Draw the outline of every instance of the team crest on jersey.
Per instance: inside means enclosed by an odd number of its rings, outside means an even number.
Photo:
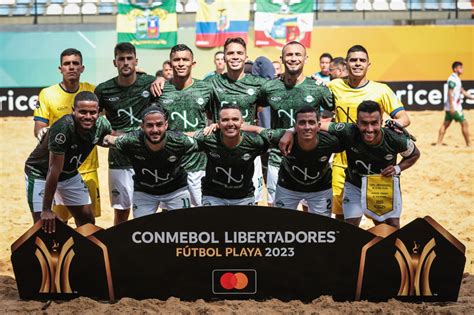
[[[203,105],[204,103],[204,99],[200,97],[201,98],[198,98],[196,102],[200,105]]]
[[[40,106],[40,101],[37,99],[35,102],[35,107],[37,110]]]
[[[145,160],[145,157],[137,155],[134,155],[135,158],[139,160]]]
[[[278,201],[277,203],[276,201],[276,205],[278,208],[282,208],[286,205],[281,201]]]
[[[108,101],[113,102],[119,101],[120,99],[120,97],[118,96],[113,96],[115,97],[110,97],[109,96]]]
[[[391,160],[395,157],[391,154],[387,154],[387,156],[386,154],[384,158],[387,160]]]
[[[351,147],[351,150],[355,153],[359,153],[359,150],[357,148],[353,147]]]
[[[247,153],[243,155],[242,158],[243,160],[248,161],[251,157],[251,155]]]
[[[167,160],[172,163],[176,161],[177,159],[177,157],[173,155],[171,156],[169,156]]]
[[[216,159],[220,158],[220,155],[214,152],[210,152],[211,157],[216,158]]]
[[[163,104],[169,104],[173,103],[173,100],[171,99],[164,99],[162,100]]]
[[[282,98],[278,96],[273,96],[269,99],[272,101],[276,102],[281,100]]]
[[[319,160],[320,162],[324,162],[328,160],[328,157],[326,156],[322,156]]]
[[[340,131],[344,129],[344,123],[337,123],[335,126],[335,130],[338,131]]]
[[[310,95],[308,95],[305,97],[305,101],[309,103],[313,102],[314,101],[314,97]]]
[[[253,88],[249,88],[247,91],[247,94],[252,96],[253,95],[255,94],[255,90]]]
[[[144,98],[148,98],[150,96],[150,92],[146,90],[142,92],[142,97]]]
[[[56,143],[61,145],[65,143],[66,141],[66,136],[62,133],[58,133],[55,138],[55,141]]]

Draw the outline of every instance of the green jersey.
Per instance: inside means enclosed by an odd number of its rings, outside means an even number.
[[[212,86],[214,94],[213,115],[214,122],[218,120],[218,112],[222,105],[229,104],[236,104],[240,107],[244,121],[249,124],[256,125],[256,116],[257,106],[259,102],[259,96],[261,88],[267,80],[263,78],[249,74],[247,74],[242,78],[236,81],[234,81],[227,77],[227,74],[217,74],[206,79]]]
[[[110,124],[105,117],[101,116],[97,119],[96,124],[89,130],[83,133],[76,132],[75,122],[72,114],[64,116],[52,125],[42,141],[35,148],[28,158],[25,164],[25,172],[28,176],[42,179],[46,179],[49,167],[49,156],[50,152],[55,154],[64,155],[64,163],[62,171],[59,177],[59,181],[63,181],[70,178],[78,174],[77,168],[85,161],[96,144],[101,144],[105,135],[110,134],[112,130]]]
[[[294,136],[294,144],[292,149],[288,156],[284,156],[281,163],[278,178],[278,185],[292,191],[303,192],[314,192],[326,190],[331,188],[332,178],[332,172],[329,162],[330,158],[333,153],[341,152],[344,150],[338,138],[325,132],[319,132],[316,136],[318,140],[317,146],[313,149],[309,151],[305,151],[298,145],[297,136]]]
[[[157,102],[160,106],[166,110],[168,114],[168,126],[169,130],[185,132],[190,132],[204,128],[207,124],[207,113],[211,113],[212,95],[212,88],[210,84],[201,80],[193,79],[192,85],[179,91],[171,82],[166,82],[164,86],[163,93],[159,98]],[[183,159],[183,165],[186,171],[191,172],[205,169],[206,161],[206,157],[202,152],[190,154]]]
[[[327,87],[320,85],[316,85],[314,79],[306,78],[300,83],[291,87],[287,87],[284,83],[284,81],[279,79],[268,81],[264,84],[261,91],[262,103],[263,106],[270,106],[271,110],[271,126],[273,129],[282,128],[286,129],[294,126],[295,122],[295,114],[298,109],[306,105],[319,109],[321,107],[328,110],[333,110],[333,96],[331,92]],[[270,155],[269,164],[278,167],[281,162],[281,153],[276,149],[272,149]]]
[[[239,199],[249,197],[253,195],[254,189],[252,179],[254,172],[254,159],[258,156],[266,152],[270,144],[274,142],[273,137],[273,132],[270,130],[264,130],[260,134],[241,132],[242,138],[240,143],[235,148],[229,148],[224,145],[220,131],[219,130],[208,136],[204,136],[200,130],[194,137],[198,144],[200,149],[206,153],[208,160],[206,167],[206,174],[202,181],[202,193],[205,195],[229,199]]]
[[[156,195],[162,195],[170,193],[180,188],[187,186],[187,174],[181,166],[183,156],[198,149],[196,142],[191,138],[181,133],[172,131],[167,131],[165,137],[165,145],[160,151],[153,151],[149,149],[145,141],[145,134],[141,131],[135,131],[122,135],[116,139],[115,146],[118,150],[129,158],[133,167],[135,173],[134,178],[134,190]]]
[[[381,144],[375,145],[370,145],[364,142],[357,126],[350,123],[331,123],[329,127],[329,132],[339,138],[346,152],[348,162],[348,166],[345,172],[347,181],[357,187],[361,187],[361,175],[379,174],[381,170],[390,165],[395,165],[397,161],[397,154],[399,153],[403,156],[408,156],[412,154],[415,146],[411,139],[388,128],[382,128],[381,131],[383,136]]]
[[[139,129],[141,121],[141,116],[144,109],[149,105],[153,98],[150,92],[150,85],[156,78],[145,74],[137,73],[137,80],[131,85],[126,87],[118,85],[117,77],[111,79],[98,85],[95,90],[95,93],[98,97],[100,110],[105,112],[107,118],[111,124],[113,130],[127,132]],[[109,168],[115,169],[130,168],[130,161],[125,157],[119,153],[113,148],[109,148]]]

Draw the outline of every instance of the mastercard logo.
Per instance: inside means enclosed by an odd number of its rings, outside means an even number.
[[[213,282],[212,287],[214,294],[255,294],[257,291],[257,274],[256,270],[252,269],[215,269],[212,273]]]
[[[227,272],[220,277],[220,283],[223,288],[229,290],[234,289],[241,290],[246,288],[248,284],[248,278],[244,273],[240,272],[235,273]]]

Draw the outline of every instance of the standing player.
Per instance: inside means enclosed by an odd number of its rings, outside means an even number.
[[[346,65],[348,72],[348,79],[334,79],[328,85],[334,95],[336,122],[355,122],[357,118],[356,114],[358,105],[365,100],[371,100],[377,102],[380,106],[383,113],[387,114],[399,124],[404,127],[408,126],[410,122],[409,118],[402,104],[395,94],[387,85],[373,81],[367,80],[367,72],[370,65],[368,53],[364,46],[356,45],[347,50]],[[344,152],[335,156],[333,163],[333,212],[338,220],[343,220],[342,203],[342,198],[345,179],[345,169],[348,163]]]
[[[30,155],[25,164],[25,169],[27,188],[27,199],[35,222],[43,218],[43,229],[49,233],[55,232],[55,216],[51,209],[53,203],[66,206],[74,218],[77,226],[89,223],[94,223],[94,219],[90,205],[91,201],[88,190],[78,170],[87,155],[94,149],[96,144],[100,144],[105,136],[111,132],[111,127],[107,120],[103,117],[98,118],[98,99],[92,92],[82,91],[75,96],[72,114],[64,116],[51,126],[41,141]]]
[[[210,84],[204,81],[192,78],[192,69],[195,64],[192,50],[187,46],[182,44],[178,44],[171,49],[170,58],[173,69],[173,79],[165,83],[163,90],[163,94],[157,99],[157,104],[166,110],[169,114],[168,124],[170,130],[185,132],[192,132],[205,127],[207,123],[207,119],[211,117],[212,91]],[[195,206],[201,205],[201,180],[205,173],[206,161],[206,156],[200,152],[187,155],[183,160],[183,167],[188,173],[188,188],[190,192],[192,204]]]
[[[244,73],[244,66],[247,58],[246,45],[245,41],[241,37],[235,38],[228,38],[224,45],[224,55],[227,69],[226,73],[209,77],[206,81],[212,85],[214,95],[213,114],[214,120],[217,121],[219,109],[226,104],[238,104],[242,112],[244,123],[252,125],[256,125],[257,121],[257,107],[261,88],[267,80],[261,77]],[[256,157],[255,161],[253,182],[255,187],[255,197],[257,202],[263,201],[263,177],[261,161],[260,157]]]
[[[336,57],[331,61],[329,69],[330,79],[333,80],[339,78],[343,79],[347,78],[348,74],[348,71],[347,71],[345,59],[342,57]]]
[[[173,77],[173,72],[171,64],[169,60],[166,60],[163,62],[162,69],[163,78],[167,81],[171,80]]]
[[[467,146],[471,145],[469,134],[468,123],[462,112],[462,99],[461,95],[469,99],[474,99],[474,96],[465,91],[462,87],[460,76],[463,72],[463,63],[457,61],[452,64],[453,72],[448,79],[447,83],[448,87],[448,98],[445,104],[445,116],[444,121],[439,130],[437,145],[441,145],[446,131],[453,120],[460,123],[462,132]]]
[[[251,205],[255,204],[254,187],[252,180],[254,172],[254,159],[265,152],[266,152],[273,137],[273,132],[270,130],[265,130],[258,134],[240,131],[244,123],[240,107],[236,104],[224,104],[220,109],[219,115],[218,130],[206,137],[202,131],[197,132],[194,137],[200,149],[206,153],[208,160],[206,167],[206,174],[202,181],[203,203],[204,206],[230,205]]]
[[[376,224],[384,222],[397,228],[400,228],[401,196],[398,177],[394,177],[393,210],[387,213],[376,213],[362,206],[361,200],[367,198],[361,198],[361,185],[367,175],[378,174],[385,176],[398,176],[401,172],[410,167],[419,159],[420,153],[411,139],[404,135],[387,128],[382,128],[382,111],[380,105],[373,101],[364,101],[357,107],[357,125],[350,123],[331,123],[328,128],[329,133],[336,135],[340,140],[346,150],[348,166],[345,171],[344,200],[343,208],[345,221],[354,225],[358,226],[364,213],[371,217]],[[402,159],[397,165],[397,156],[400,152]],[[323,124],[322,129],[326,129],[327,125]]]
[[[40,92],[37,105],[34,111],[34,134],[40,142],[50,126],[66,114],[71,114],[73,108],[74,98],[80,91],[94,91],[94,85],[84,82],[80,82],[80,77],[84,70],[84,67],[81,52],[74,48],[70,48],[65,50],[61,53],[59,70],[63,77],[60,83],[44,89]],[[89,156],[83,156],[82,164],[79,168],[79,171],[88,188],[90,197],[92,201],[92,209],[94,216],[99,217],[101,212],[98,174],[97,176],[98,160],[97,148],[94,148]],[[69,219],[71,215],[66,207],[58,205],[53,209],[63,221]]]
[[[214,54],[214,59],[215,71],[210,72],[208,73],[204,76],[204,80],[215,75],[219,75],[224,73],[225,71],[226,65],[224,59],[224,53],[223,51],[219,51]]]
[[[149,105],[151,99],[151,95],[149,91],[151,83],[156,79],[152,76],[136,72],[138,61],[135,48],[131,43],[120,43],[115,46],[113,63],[118,72],[118,76],[98,85],[95,92],[99,99],[100,110],[105,112],[107,118],[111,124],[114,131],[119,132],[127,132],[136,130],[140,127],[142,111]],[[111,204],[114,209],[114,225],[128,220],[130,209],[132,205],[133,187],[133,170],[129,159],[112,147],[109,151],[109,191]]]
[[[320,63],[320,71],[315,73],[314,76],[324,81],[324,82],[328,82],[331,80],[329,67],[330,69],[330,64],[333,60],[332,56],[328,53],[323,53],[320,57],[319,59]]]
[[[197,150],[196,142],[187,136],[181,133],[167,130],[168,125],[166,115],[162,108],[153,105],[144,110],[140,131],[134,131],[117,137],[108,135],[104,141],[111,144],[130,159],[135,172],[133,202],[133,218],[155,213],[160,205],[169,210],[184,208],[189,208],[191,204],[189,192],[187,188],[187,175],[181,165],[183,156]]]
[[[317,108],[333,109],[333,97],[328,87],[316,85],[313,80],[304,76],[303,72],[304,66],[307,61],[306,49],[301,43],[294,41],[288,43],[283,47],[282,54],[282,61],[285,71],[281,80],[277,80],[267,81],[263,86],[261,91],[262,105],[271,107],[271,124],[273,129],[277,129],[281,128],[286,129],[294,126],[295,120],[295,112],[302,107],[306,105]],[[281,152],[277,149],[273,149],[270,153],[267,177],[268,203],[273,204],[279,169],[281,161]]]
[[[275,73],[275,78],[279,79],[283,74],[283,71],[281,63],[279,60],[275,60],[277,61],[272,61],[273,67],[274,65]]]

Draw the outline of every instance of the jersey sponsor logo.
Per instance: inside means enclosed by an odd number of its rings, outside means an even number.
[[[242,158],[243,160],[248,161],[251,157],[251,155],[247,153],[243,155]]]
[[[328,160],[328,157],[326,156],[322,156],[319,160],[320,162],[324,162]]]
[[[177,159],[177,157],[173,155],[171,156],[169,156],[167,160],[172,163],[176,161]]]
[[[147,174],[152,176],[154,179],[156,184],[157,183],[160,181],[166,181],[170,179],[170,174],[168,173],[167,172],[166,177],[162,177],[158,176],[158,170],[156,169],[152,171],[146,168],[142,168],[141,172],[142,172],[143,175]]]
[[[344,129],[344,124],[342,123],[337,123],[334,128],[336,131],[340,131]]]
[[[146,158],[142,156],[136,155],[134,155],[135,158],[139,160],[145,160]]]
[[[287,111],[283,109],[279,109],[277,113],[278,113],[278,117],[281,118],[282,116],[282,114],[287,116],[290,120],[290,126],[293,126],[295,122],[294,115],[294,110],[292,109],[291,108],[289,114]]]
[[[305,101],[309,103],[313,102],[314,101],[314,97],[310,95],[308,95],[305,97]]]
[[[251,96],[255,94],[255,90],[253,88],[249,88],[247,91],[247,94]]]
[[[73,144],[73,146],[72,144],[70,148],[73,149],[75,149],[79,146],[77,144]]]
[[[73,164],[74,159],[76,162],[76,169],[80,167],[81,164],[82,166],[83,161],[81,161],[82,155],[82,154],[77,155],[79,156],[72,156],[69,162],[71,164]]]
[[[384,158],[387,160],[392,160],[394,157],[395,156],[391,154],[387,154],[387,156],[386,154]]]
[[[240,183],[243,181],[243,174],[240,175],[240,179],[235,179],[237,178],[232,177],[232,168],[230,167],[227,172],[227,170],[221,167],[215,167],[215,171],[217,175],[220,171],[227,175],[227,184],[230,184],[231,182]]]
[[[62,133],[58,133],[55,137],[55,141],[56,143],[61,145],[65,143],[66,141],[66,136]]]
[[[302,169],[297,166],[292,166],[292,171],[297,171],[303,175],[303,177],[304,181],[311,180],[315,180],[319,178],[320,174],[320,172],[316,172],[318,173],[314,176],[310,176],[308,173],[308,169],[306,168]]]
[[[163,99],[160,101],[164,104],[169,104],[173,103],[173,99]]]
[[[199,97],[196,101],[199,105],[203,105],[204,103],[205,102],[203,98]]]
[[[357,148],[353,147],[349,148],[355,153],[359,153],[359,150]]]
[[[129,117],[130,119],[130,125],[134,125],[134,121],[135,122],[141,123],[141,120],[136,118],[133,114],[133,112],[132,108],[129,108],[128,111],[124,109],[120,109],[117,111],[118,117],[122,117],[121,116],[122,113]]]
[[[282,98],[278,96],[273,96],[269,98],[271,99],[269,100],[276,102],[282,100]]]
[[[194,128],[197,127],[199,122],[197,118],[195,118],[195,122],[193,123],[187,120],[187,112],[185,109],[182,113],[182,114],[178,112],[172,112],[170,117],[171,117],[172,120],[175,120],[175,117],[180,118],[184,123],[184,127],[185,129],[189,126],[188,125]]]
[[[115,96],[113,97],[109,97],[107,100],[110,102],[116,102],[120,100],[120,97],[119,96]]]
[[[211,157],[218,159],[220,158],[220,155],[214,152],[211,152],[209,153]]]
[[[150,96],[150,92],[146,90],[144,91],[143,91],[141,95],[142,95],[143,98],[148,98]]]

